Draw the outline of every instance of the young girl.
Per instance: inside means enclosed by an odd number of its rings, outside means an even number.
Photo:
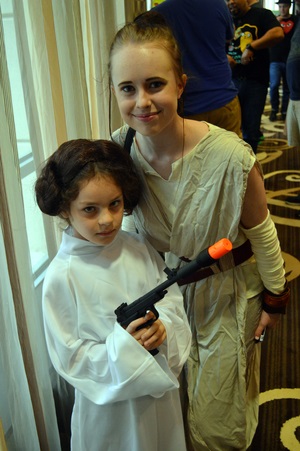
[[[64,231],[60,249],[48,268],[44,283],[43,296],[43,310],[46,339],[51,360],[57,372],[75,388],[75,402],[73,410],[71,447],[72,451],[149,451],[186,450],[177,378],[190,350],[190,331],[183,307],[181,294],[177,286],[171,286],[165,298],[156,304],[159,317],[151,326],[142,326],[155,315],[150,311],[145,317],[131,322],[125,329],[117,323],[114,311],[123,302],[130,303],[155,287],[166,279],[164,262],[148,243],[139,236],[120,231],[124,212],[130,214],[138,201],[141,190],[141,185],[130,158],[117,144],[103,140],[93,141],[83,139],[65,142],[48,160],[35,185],[37,202],[43,213],[65,219],[69,225]],[[160,351],[154,357],[149,351],[156,348]]]
[[[227,237],[233,244],[233,251],[222,258],[220,263],[186,282],[191,282],[182,288],[188,317],[192,331],[192,346],[185,373],[187,387],[185,411],[189,441],[189,449],[222,451],[245,450],[250,444],[257,426],[258,410],[260,346],[256,344],[265,328],[274,326],[284,311],[289,295],[277,233],[268,210],[261,170],[250,147],[234,134],[207,123],[183,119],[177,114],[177,105],[185,86],[187,76],[183,74],[178,46],[168,27],[156,23],[150,12],[122,28],[116,35],[111,47],[109,67],[111,82],[123,119],[128,124],[113,133],[113,140],[123,145],[129,125],[137,132],[131,147],[131,155],[144,181],[146,187],[133,215],[136,229],[159,251],[166,253],[166,262],[172,267],[179,267],[195,257],[199,251],[222,237]]]

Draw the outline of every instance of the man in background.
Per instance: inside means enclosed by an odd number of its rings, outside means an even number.
[[[287,81],[290,92],[290,98],[287,113],[286,124],[287,130],[288,144],[292,146],[297,146],[300,151],[300,75],[300,22],[298,19],[293,37],[291,41],[291,46],[287,62],[286,70],[287,76]],[[288,196],[286,199],[286,203],[293,206],[300,206],[300,192],[294,196]],[[300,211],[296,211],[296,217],[300,219]]]
[[[262,6],[260,1],[258,0],[247,0],[248,5],[251,7],[260,7]]]
[[[238,90],[242,116],[242,130],[244,140],[250,144],[254,152],[256,153],[261,134],[260,129],[261,117],[264,109],[269,83],[269,48],[282,40],[284,36],[282,28],[274,15],[271,11],[261,7],[250,7],[246,0],[227,0],[227,4],[233,17],[235,28],[235,34],[228,47],[228,56],[232,69],[232,75],[234,83]]]
[[[279,6],[279,10],[280,14],[277,18],[284,32],[284,39],[270,49],[270,98],[272,110],[269,119],[273,122],[277,120],[277,115],[280,108],[280,103],[279,88],[282,82],[281,116],[281,120],[285,121],[289,98],[289,90],[286,77],[286,63],[290,48],[291,39],[294,33],[295,23],[298,18],[290,13],[291,0],[280,0],[276,2]]]
[[[225,42],[233,38],[234,30],[232,20],[224,0],[166,0],[157,6],[153,10],[163,15],[167,23],[172,30],[182,52],[183,66],[188,79],[183,95],[184,105],[184,117],[200,121],[204,120],[227,130],[234,131],[241,137],[241,115],[239,102],[237,94],[237,90],[232,81],[231,72],[226,53]]]

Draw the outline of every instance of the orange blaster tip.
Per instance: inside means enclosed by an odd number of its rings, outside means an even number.
[[[223,238],[208,248],[208,252],[211,257],[216,260],[220,258],[232,250],[232,243],[227,238]]]

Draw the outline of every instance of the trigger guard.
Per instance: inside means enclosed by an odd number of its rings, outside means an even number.
[[[150,307],[152,308],[147,309],[146,314],[150,311],[155,315],[155,318],[149,320],[145,323],[139,326],[138,326],[136,330],[139,330],[146,327],[150,327],[159,317],[159,313],[158,312],[154,306]]]
[[[159,314],[154,305],[153,305],[151,309],[147,310],[150,311],[152,311],[155,316],[155,319],[149,320],[149,323],[151,320],[151,324],[156,321],[159,317]]]

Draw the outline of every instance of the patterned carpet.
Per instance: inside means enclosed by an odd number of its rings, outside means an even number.
[[[300,193],[300,148],[291,147],[287,145],[284,122],[278,121],[273,123],[269,121],[270,107],[266,106],[262,121],[262,131],[265,138],[259,147],[258,156],[264,171],[269,208],[277,228],[286,267],[287,278],[290,284],[291,292],[291,301],[286,314],[275,328],[267,332],[262,348],[261,384],[259,424],[250,451],[279,451],[283,450],[300,451],[300,301],[300,219],[296,215],[300,208],[285,204],[285,196]]]

